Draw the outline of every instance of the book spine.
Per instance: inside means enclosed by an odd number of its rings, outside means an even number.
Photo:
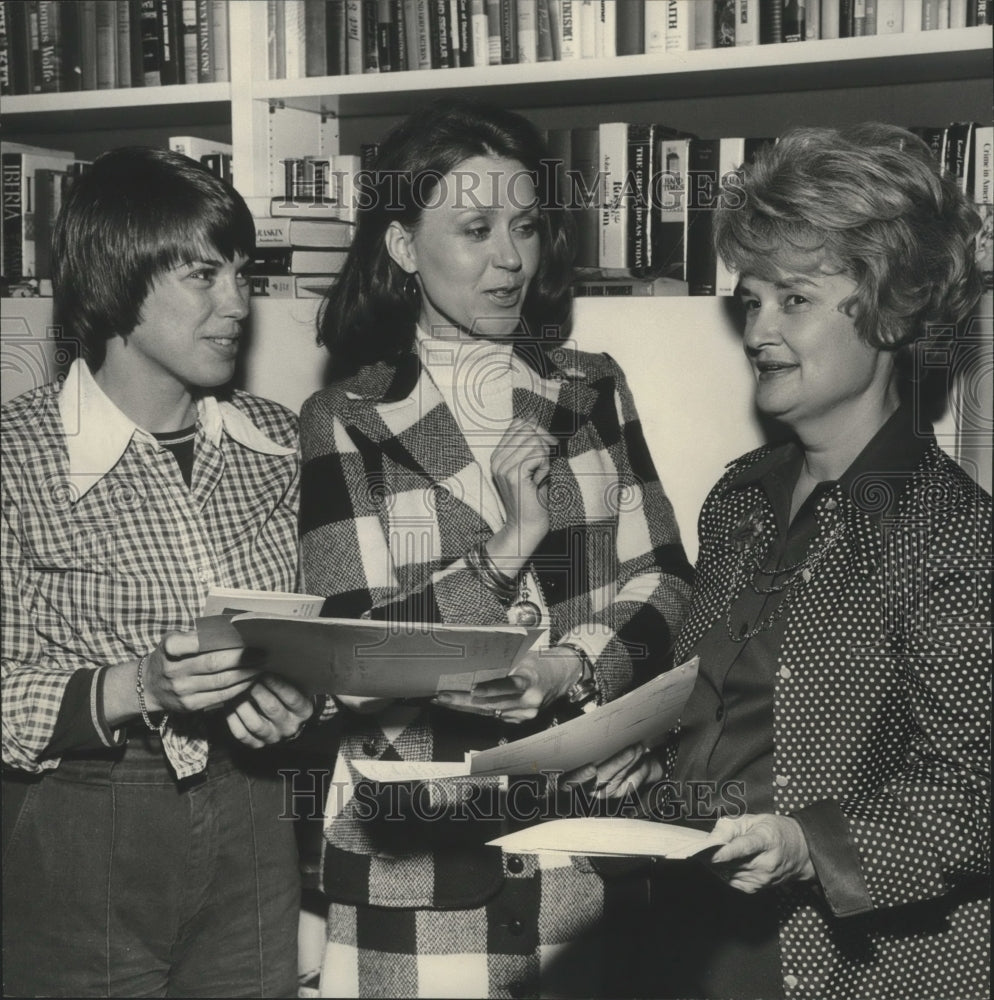
[[[805,8],[803,3],[798,0],[787,0],[784,5],[782,16],[782,42],[799,42],[804,40],[805,28]]]
[[[377,66],[380,72],[395,72],[396,66],[394,61],[396,52],[396,43],[393,37],[395,28],[393,20],[393,8],[391,0],[376,0],[376,38]]]
[[[181,16],[183,47],[183,84],[195,84],[199,82],[199,62],[200,58],[198,33],[197,0],[183,0],[182,5]]]
[[[581,58],[581,47],[578,29],[579,25],[578,17],[574,16],[578,13],[578,4],[573,0],[560,0],[559,8],[560,14],[558,27],[560,59],[564,61]]]
[[[519,53],[518,42],[518,7],[517,0],[501,0],[501,64],[508,65],[518,64]]]
[[[417,63],[417,69],[422,70],[433,68],[432,53],[432,31],[431,0],[415,0],[416,6],[415,10],[418,34]]]
[[[409,35],[405,22],[404,0],[392,0],[394,32],[393,41],[396,49],[394,57],[396,71],[406,71],[412,69],[411,58],[411,51],[408,46]]]
[[[98,0],[96,11],[96,53],[97,89],[114,89],[117,85],[117,39],[116,6],[113,0]]]
[[[968,27],[968,0],[950,0],[949,9],[949,27],[952,28]]]
[[[180,82],[177,52],[174,46],[175,38],[174,16],[175,10],[170,0],[158,0],[158,17],[160,29],[159,36],[160,62],[160,73],[162,85],[174,85]]]
[[[328,75],[327,52],[327,7],[326,0],[304,0],[304,60],[305,76],[310,77]]]
[[[213,68],[213,78],[215,82],[228,82],[230,77],[230,68],[228,14],[228,3],[224,0],[210,0],[210,7],[212,16],[211,31]]]
[[[597,267],[599,259],[600,220],[603,192],[600,174],[599,143],[599,131],[597,127],[578,127],[571,130],[570,141],[570,168],[567,174],[565,196],[576,226],[576,266]]]
[[[872,36],[877,34],[877,0],[865,0],[865,19],[864,34],[868,36]]]
[[[290,274],[282,275],[253,274],[250,279],[250,293],[252,297],[291,298],[295,297],[295,280]]]
[[[28,22],[28,6],[19,0],[7,0],[3,5],[6,14],[11,93],[20,95],[30,93],[29,77],[30,37]]]
[[[581,44],[581,58],[588,59],[597,57],[597,21],[598,5],[596,0],[579,0],[579,17],[580,29],[579,36]]]
[[[759,43],[758,30],[758,0],[735,0],[735,47],[751,46]]]
[[[939,0],[923,0],[922,5],[922,30],[936,30],[940,27],[939,20]]]
[[[715,295],[716,281],[716,256],[712,239],[712,218],[719,191],[719,173],[720,139],[693,139],[689,142],[687,185],[687,198],[686,269],[689,295]]]
[[[977,236],[977,259],[984,287],[989,292],[994,286],[994,126],[980,126],[974,132],[973,175],[973,198],[981,219],[981,229]]]
[[[210,6],[210,0],[196,0],[197,38],[197,57],[196,62],[198,83],[208,83],[213,81],[214,73],[213,60],[212,17]]]
[[[7,3],[0,2],[0,95],[5,96],[14,94],[13,85],[10,46],[7,24]]]
[[[116,11],[116,65],[117,87],[132,87],[132,66],[131,7],[129,3],[115,3]]]
[[[604,186],[603,190],[598,265],[602,268],[626,268],[628,264],[628,212],[627,138],[628,128],[627,123],[602,123],[599,128],[600,171]]]
[[[916,33],[922,31],[923,15],[923,0],[903,0],[903,33]]]
[[[701,3],[694,3],[694,41],[695,49],[709,49],[714,47],[714,15],[711,0]]]
[[[666,51],[667,37],[667,25],[669,13],[669,2],[661,3],[656,0],[644,0],[644,22],[645,39],[644,48],[646,54],[661,54]]]
[[[59,59],[60,63],[60,85],[63,92],[78,91],[83,88],[83,73],[81,59],[80,14],[82,5],[60,3],[58,7],[60,47]]]
[[[904,7],[903,0],[878,0],[877,17],[877,34],[901,34],[904,29]]]
[[[650,273],[652,239],[652,218],[649,208],[650,191],[654,173],[654,131],[652,125],[630,124],[627,130],[627,158],[625,184],[628,200],[627,207],[628,223],[626,265],[635,276],[643,277]]]
[[[805,20],[804,41],[820,39],[821,13],[821,8],[822,0],[805,0]]]
[[[594,0],[593,6],[594,54],[595,58],[614,58],[617,54],[617,9],[616,0]]]
[[[38,4],[38,21],[40,86],[41,92],[54,93],[60,91],[58,19],[57,4],[52,0],[41,0]]]
[[[835,39],[839,37],[839,21],[840,17],[839,0],[822,0],[820,14],[820,26],[819,37],[823,39]]]
[[[418,19],[417,4],[412,0],[402,0],[403,14],[401,22],[404,30],[406,58],[405,69],[410,70],[419,70],[420,54],[420,37]]]
[[[97,69],[96,65],[97,53],[96,26],[96,0],[81,0],[78,6],[79,40],[79,55],[81,82],[81,90],[97,90]]]
[[[714,7],[714,33],[715,47],[733,47],[736,43],[736,19],[735,0],[715,0]],[[779,4],[779,0],[774,1]]]
[[[0,171],[2,171],[3,239],[3,248],[2,271],[4,277],[10,281],[20,280],[23,276],[22,240],[23,236],[22,171],[22,155],[18,153],[3,153],[0,159]]]
[[[362,26],[362,73],[380,73],[378,38],[378,0],[362,0],[361,8]]]
[[[41,168],[34,171],[33,236],[34,276],[45,279],[51,279],[51,241],[54,224],[60,201],[57,192],[61,190],[61,179],[66,175],[62,172],[47,168]]]
[[[452,38],[455,58],[452,65],[459,67],[469,67],[473,65],[470,0],[450,0],[450,16],[452,24]]]
[[[517,0],[517,63],[532,63],[537,62],[538,54],[538,39],[537,4],[536,0]]]
[[[346,0],[346,36],[347,66],[349,74],[361,74],[363,70],[364,28],[363,0]]]
[[[162,80],[161,76],[160,27],[157,0],[142,0],[142,16],[141,20],[143,64],[143,77],[145,86],[156,86],[161,84]]]
[[[645,16],[645,5],[637,2],[622,2],[617,9],[617,33],[616,50],[618,56],[637,54],[644,54],[646,47]]]
[[[41,92],[40,39],[39,24],[38,0],[26,0],[25,4],[26,10],[26,60],[28,87],[27,93]]]
[[[695,23],[692,0],[667,0],[666,51],[675,52],[693,51],[695,47],[694,33]]]
[[[306,77],[306,63],[305,10],[303,0],[283,0],[285,77],[287,79],[298,79]]]
[[[657,158],[658,172],[652,188],[654,220],[652,259],[653,272],[673,279],[686,280],[687,175],[689,139],[667,139],[660,140]]]
[[[966,195],[970,195],[972,187],[969,174],[970,156],[976,125],[972,122],[957,122],[949,125],[946,130],[945,163],[945,172],[954,180],[961,191]]]
[[[471,0],[470,15],[472,66],[489,66],[490,55],[489,34],[489,23],[485,0]],[[541,12],[544,8],[546,15],[546,31],[548,31],[548,0],[539,0],[540,6],[539,28],[541,32],[542,21]],[[548,43],[551,60],[551,38],[548,38]]]
[[[733,209],[740,206],[740,197],[742,188],[741,169],[746,159],[746,139],[727,137],[719,140],[719,167],[720,187],[718,198],[723,206]],[[737,273],[729,268],[721,258],[715,255],[715,296],[730,296],[734,294],[738,279]]]
[[[488,39],[488,65],[500,65],[501,61],[501,0],[486,0],[487,27]]]

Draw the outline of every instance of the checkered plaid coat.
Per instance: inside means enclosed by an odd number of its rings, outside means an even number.
[[[440,393],[413,352],[399,365],[378,364],[309,398],[302,409],[302,565],[305,590],[328,595],[326,615],[506,625],[505,605],[480,585],[463,558],[466,551],[493,533],[480,513],[483,474]],[[673,513],[651,461],[630,391],[617,364],[608,356],[583,353],[564,345],[528,345],[514,348],[538,374],[530,390],[514,388],[513,412],[545,427],[561,442],[551,464],[549,534],[531,561],[550,613],[552,643],[576,636],[594,656],[598,700],[606,702],[671,665],[671,649],[688,604],[692,571],[683,551]],[[350,814],[348,798],[337,789],[325,848],[324,887],[331,898],[342,902],[399,907],[477,907],[501,887],[504,876],[499,851],[479,846],[493,831],[470,831],[466,843],[408,851],[381,850],[374,833]],[[526,729],[444,710],[402,706],[392,715],[344,717],[336,780],[354,780],[348,761],[363,757],[461,761],[464,752],[525,734]]]

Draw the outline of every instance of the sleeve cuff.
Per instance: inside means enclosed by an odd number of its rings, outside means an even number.
[[[45,752],[46,758],[58,757],[73,751],[99,749],[117,746],[123,744],[123,730],[113,730],[108,726],[102,710],[105,667],[94,670],[83,668],[75,671],[67,684],[53,731]]]
[[[869,912],[874,908],[861,868],[858,853],[850,835],[848,824],[837,802],[827,798],[790,814],[801,826],[807,842],[810,857],[826,900],[835,916],[843,917]]]

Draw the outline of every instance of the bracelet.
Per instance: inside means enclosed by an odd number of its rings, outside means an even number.
[[[484,585],[500,599],[506,601],[511,601],[517,596],[518,590],[515,580],[504,573],[497,567],[486,548],[485,543],[481,543],[468,550],[465,556],[467,564]]]
[[[153,724],[148,711],[144,696],[143,671],[147,660],[152,652],[146,652],[138,661],[136,680],[136,689],[141,715],[148,729],[160,736],[165,729],[168,713],[163,715],[161,723],[157,726]]]
[[[565,696],[570,703],[582,705],[590,701],[596,694],[595,673],[593,664],[585,650],[577,644],[567,642],[559,643],[559,648],[566,648],[577,654],[581,665],[581,672],[579,678],[567,689]]]

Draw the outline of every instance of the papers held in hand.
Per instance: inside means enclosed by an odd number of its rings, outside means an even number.
[[[515,664],[544,634],[544,630],[509,626],[484,627],[307,617],[251,612],[200,618],[197,623],[201,652],[217,649],[248,647],[266,650],[266,670],[282,675],[309,693],[397,698],[428,698],[443,690],[467,691],[480,682],[505,676]]]
[[[650,856],[673,859],[686,859],[719,846],[707,832],[673,824],[628,818],[583,817],[552,820],[498,838],[488,843],[510,853],[556,852],[587,856]]]

